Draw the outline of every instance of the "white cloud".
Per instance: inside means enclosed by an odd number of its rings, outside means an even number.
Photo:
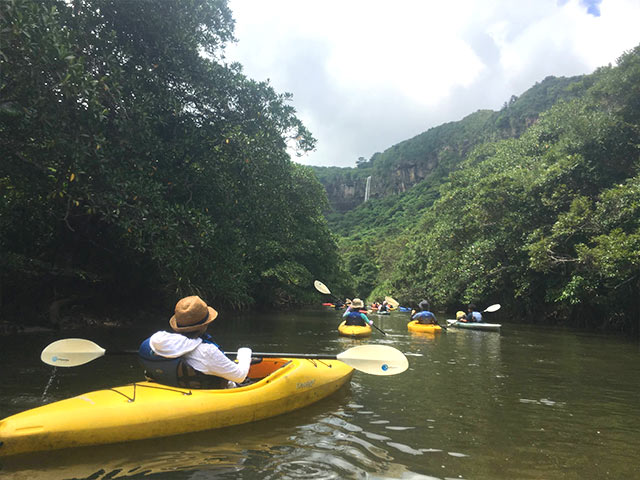
[[[600,16],[590,15],[584,0],[539,0],[535,2],[515,2],[508,0],[459,0],[451,3],[420,0],[303,0],[229,0],[236,22],[238,44],[228,47],[227,58],[243,63],[247,75],[258,80],[269,79],[276,90],[294,93],[293,104],[302,119],[318,140],[317,151],[296,161],[307,164],[353,166],[359,156],[367,157],[441,123],[456,120],[481,108],[497,109],[514,94],[518,95],[548,75],[566,76],[590,73],[597,67],[614,62],[619,55],[640,43],[640,30],[636,24],[640,14],[640,3],[636,0],[603,0],[599,6]]]

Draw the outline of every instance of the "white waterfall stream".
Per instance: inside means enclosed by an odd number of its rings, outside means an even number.
[[[369,199],[370,187],[371,180],[371,176],[368,176],[366,180],[366,185],[365,189],[364,202],[365,202]]]

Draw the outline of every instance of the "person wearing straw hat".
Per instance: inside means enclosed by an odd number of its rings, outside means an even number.
[[[143,342],[139,351],[140,358],[146,370],[145,374],[151,379],[160,383],[189,388],[226,388],[233,387],[245,380],[250,367],[252,350],[246,347],[237,350],[237,363],[229,359],[206,332],[207,328],[218,317],[218,312],[208,305],[198,296],[189,296],[177,301],[174,314],[168,322],[173,332],[163,331],[157,332]]]
[[[345,325],[353,325],[364,326],[368,324],[371,325],[373,322],[369,320],[366,314],[360,311],[360,309],[364,308],[364,304],[362,300],[358,298],[355,298],[351,301],[351,305],[347,309],[343,315],[343,318],[345,318]]]

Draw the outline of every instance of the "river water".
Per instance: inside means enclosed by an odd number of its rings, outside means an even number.
[[[435,335],[408,333],[406,313],[370,317],[387,335],[375,331],[368,340],[354,340],[338,337],[339,313],[322,307],[302,311],[245,316],[222,314],[209,329],[226,351],[249,345],[256,351],[335,354],[360,343],[388,344],[406,353],[411,367],[401,375],[380,377],[356,372],[350,384],[332,396],[297,412],[250,424],[176,437],[4,458],[0,457],[0,478],[7,479],[262,479],[640,479],[640,347],[637,342],[612,336],[504,323],[501,333],[451,329]],[[41,348],[64,335],[43,332],[0,337],[0,360],[3,364],[0,417],[92,390],[120,385],[142,379],[142,371],[134,355],[108,355],[83,366],[69,369],[55,369],[39,362]],[[166,324],[164,318],[142,326],[65,332],[64,336],[90,338],[109,350],[136,349],[140,341]],[[489,321],[501,322],[499,311]]]

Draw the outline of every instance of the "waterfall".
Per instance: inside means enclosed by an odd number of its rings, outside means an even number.
[[[366,180],[366,185],[365,189],[364,202],[365,202],[369,199],[370,187],[371,180],[371,176],[368,176]]]

